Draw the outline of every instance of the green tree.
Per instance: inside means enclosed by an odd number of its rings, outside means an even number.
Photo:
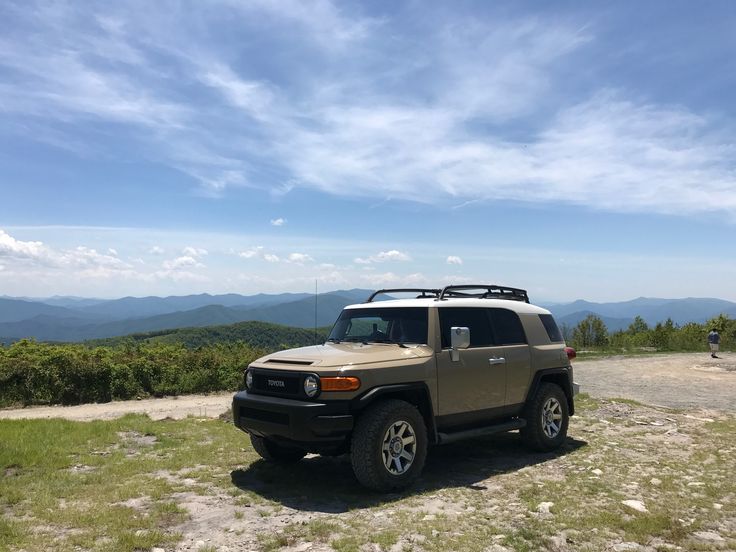
[[[608,343],[608,331],[606,326],[600,317],[593,314],[589,315],[577,325],[573,331],[572,343],[577,348],[583,349],[593,347],[605,347]]]

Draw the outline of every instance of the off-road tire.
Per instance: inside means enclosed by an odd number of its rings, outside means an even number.
[[[523,416],[527,424],[521,431],[522,438],[527,446],[533,450],[543,452],[548,452],[560,447],[566,438],[569,422],[569,411],[567,399],[563,391],[558,385],[550,383],[544,383],[539,386],[534,396],[527,402]],[[547,432],[553,432],[556,425],[560,428],[554,436],[550,436]],[[559,420],[549,419],[550,413],[553,417],[560,415]]]
[[[305,456],[306,451],[296,448],[285,447],[278,444],[273,441],[266,438],[250,435],[252,445],[255,450],[264,460],[275,463],[286,464],[297,462]]]
[[[427,434],[424,420],[418,409],[413,405],[402,400],[390,399],[372,406],[358,418],[351,440],[351,461],[354,472],[360,483],[370,489],[381,492],[404,489],[412,484],[420,475],[424,466],[427,450]],[[402,431],[408,441],[410,435],[414,437],[414,442],[407,444],[407,453],[413,452],[413,458],[403,473],[391,473],[384,462],[384,439],[397,428]],[[401,444],[402,452],[405,445]]]

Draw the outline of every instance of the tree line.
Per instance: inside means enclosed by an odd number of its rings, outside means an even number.
[[[681,326],[668,319],[651,327],[638,315],[626,329],[610,332],[601,318],[591,314],[575,326],[562,325],[561,330],[566,342],[578,350],[613,351],[619,352],[654,351],[708,351],[707,334],[715,327],[721,336],[722,347],[727,347],[736,341],[736,321],[723,314],[713,318],[702,324],[691,322]]]

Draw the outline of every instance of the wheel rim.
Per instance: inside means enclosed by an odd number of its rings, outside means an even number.
[[[542,426],[544,433],[548,438],[552,439],[558,436],[562,427],[562,406],[556,398],[550,398],[543,404],[541,419],[542,417]]]
[[[388,472],[394,475],[400,475],[406,472],[412,466],[416,453],[416,435],[412,426],[407,421],[397,421],[390,425],[385,434],[382,443],[382,455],[384,466]]]

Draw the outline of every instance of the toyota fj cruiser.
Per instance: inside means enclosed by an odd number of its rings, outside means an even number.
[[[249,434],[255,450],[267,461],[295,462],[309,452],[331,455],[350,453],[355,476],[364,485],[379,492],[407,487],[422,473],[428,446],[517,429],[534,450],[549,451],[561,445],[566,438],[569,418],[574,412],[574,396],[577,390],[570,361],[576,353],[566,346],[550,311],[530,304],[526,290],[494,285],[458,285],[437,289],[389,289],[376,291],[365,303],[348,306],[342,311],[325,344],[282,351],[265,356],[250,364],[245,373],[245,389],[233,396],[234,425]],[[408,293],[414,298],[376,301],[378,295]]]

